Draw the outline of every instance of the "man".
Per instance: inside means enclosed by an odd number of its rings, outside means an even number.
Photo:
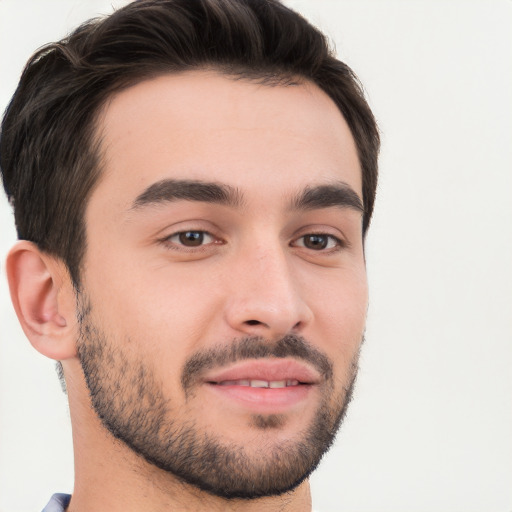
[[[65,40],[40,50],[28,64],[2,124],[0,159],[4,187],[14,208],[19,241],[8,255],[7,272],[14,306],[27,337],[39,352],[58,361],[69,399],[75,454],[75,485],[73,496],[56,495],[45,510],[181,510],[312,510],[307,478],[331,444],[350,400],[366,318],[367,288],[363,243],[373,208],[377,175],[378,133],[373,117],[351,70],[329,53],[324,37],[299,16],[273,0],[150,0],[134,2],[105,19],[84,24]]]

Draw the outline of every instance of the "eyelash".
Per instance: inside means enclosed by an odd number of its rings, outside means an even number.
[[[175,250],[201,251],[211,245],[222,245],[226,242],[217,238],[212,234],[205,230],[186,230],[171,234],[171,235],[160,240],[158,240],[168,248]],[[308,249],[314,252],[325,253],[334,253],[348,246],[348,243],[333,235],[323,232],[310,232],[302,235],[293,241],[290,245],[303,248]],[[331,247],[323,247],[319,249],[308,248],[304,241],[308,237],[327,238],[327,245],[331,244]],[[183,240],[179,240],[182,236],[193,235],[199,235],[194,238],[200,238],[199,244],[188,246],[183,243]],[[211,238],[212,242],[203,243],[205,237]],[[304,242],[300,245],[296,245],[299,240]],[[174,238],[178,238],[179,241],[173,241]]]

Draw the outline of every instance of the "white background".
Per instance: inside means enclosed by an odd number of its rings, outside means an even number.
[[[364,83],[382,131],[383,145],[377,207],[367,246],[371,299],[367,335],[355,399],[335,446],[312,479],[315,507],[323,512],[512,512],[512,18],[512,0],[429,0],[292,0],[287,2],[301,11],[335,41],[339,57],[353,67]],[[2,261],[0,294],[0,512],[39,511],[54,491],[72,491],[73,473],[68,408],[51,363],[35,352],[24,338],[9,301],[3,266],[6,252],[15,240],[12,217],[4,196],[0,200],[0,256]],[[39,45],[58,39],[79,22],[126,2],[102,0],[0,0],[0,107],[2,111],[15,88],[23,64]]]

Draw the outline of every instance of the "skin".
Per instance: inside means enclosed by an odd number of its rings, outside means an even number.
[[[276,408],[263,400],[254,408],[202,383],[195,386],[191,397],[186,395],[180,380],[184,363],[197,352],[225,345],[247,336],[258,336],[271,343],[290,333],[302,336],[332,363],[334,396],[339,398],[350,381],[364,331],[367,306],[367,285],[361,228],[362,214],[354,207],[328,206],[299,209],[290,206],[308,187],[341,184],[362,197],[361,172],[355,145],[347,124],[333,102],[318,88],[308,82],[293,86],[267,86],[243,80],[236,81],[211,71],[197,71],[147,80],[114,96],[102,113],[98,127],[104,153],[103,175],[91,195],[86,211],[87,247],[82,276],[83,291],[91,305],[91,319],[129,361],[144,360],[149,364],[163,396],[171,402],[174,421],[192,421],[228,444],[242,445],[255,462],[263,441],[268,450],[298,439],[317,411],[327,388],[318,382],[301,398]],[[70,403],[75,455],[75,488],[69,510],[76,512],[91,510],[128,511],[135,510],[278,510],[309,511],[312,504],[307,480],[285,495],[258,499],[226,501],[188,486],[142,459],[108,433],[93,410],[77,352],[78,331],[75,295],[64,264],[22,241],[11,252],[7,265],[13,301],[28,338],[40,352],[63,362]],[[239,200],[235,205],[180,199],[137,207],[136,200],[152,185],[168,179],[218,183],[236,189]],[[207,232],[203,245],[186,248],[178,234],[185,231]],[[280,424],[268,430],[254,425],[255,412],[262,416],[278,412]],[[323,250],[306,246],[311,233],[327,237],[328,245]]]

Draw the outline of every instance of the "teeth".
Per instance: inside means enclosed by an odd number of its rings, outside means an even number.
[[[298,380],[264,381],[266,380],[232,380],[230,381],[223,381],[218,383],[218,385],[227,386],[233,385],[249,387],[258,388],[282,388],[292,386],[296,386],[299,384]]]
[[[250,382],[250,386],[254,388],[267,388],[269,387],[269,383],[268,381],[258,380],[251,380]]]
[[[218,383],[219,385],[226,386],[234,385],[243,386],[250,386],[250,381],[248,380],[234,380],[230,381],[223,381]]]

